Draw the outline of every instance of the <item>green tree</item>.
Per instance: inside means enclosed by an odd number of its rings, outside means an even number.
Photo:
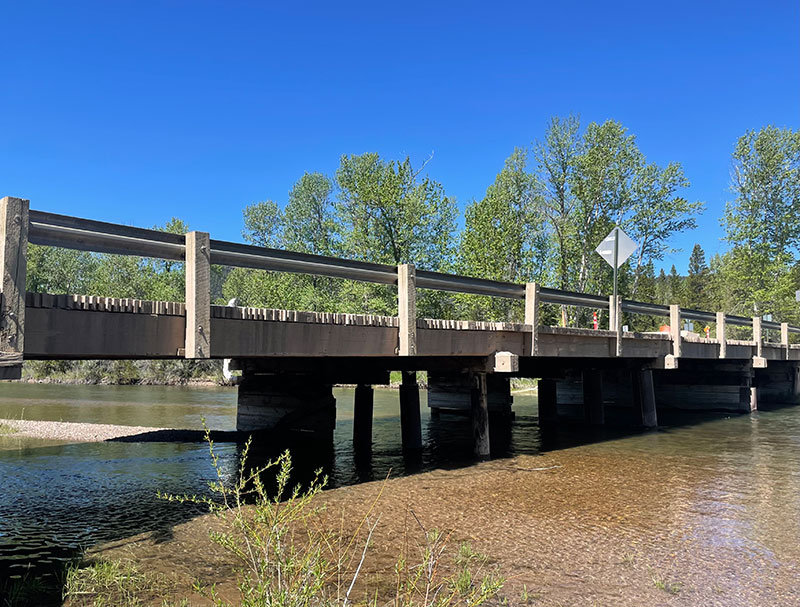
[[[796,264],[800,242],[800,132],[768,126],[758,131],[749,131],[738,140],[733,154],[732,173],[732,190],[736,198],[728,203],[723,221],[727,240],[733,247],[721,260],[720,273],[723,286],[722,304],[727,311],[748,315],[770,313],[789,319],[798,317],[793,293],[797,287],[792,270]]]
[[[533,280],[542,280],[544,276],[546,248],[546,237],[543,214],[534,194],[534,178],[527,170],[527,151],[518,148],[506,161],[503,169],[480,201],[475,201],[467,207],[457,266],[459,273],[476,277],[508,282],[524,283]],[[511,300],[468,296],[461,298],[471,318],[486,318],[512,320],[514,316]]]
[[[705,259],[705,253],[699,244],[695,244],[692,251],[689,261],[688,272],[685,282],[685,288],[683,305],[692,308],[707,311],[712,307],[708,293],[709,289],[710,271]]]
[[[455,200],[445,195],[442,185],[421,173],[424,167],[414,170],[409,158],[402,161],[385,161],[373,152],[357,156],[342,156],[335,178],[340,192],[336,207],[336,215],[342,234],[342,252],[347,258],[390,264],[413,263],[418,269],[445,271],[452,267],[456,211]],[[396,311],[396,290],[379,285],[345,283],[343,293],[350,303],[351,311],[365,311],[392,314]],[[424,315],[442,315],[446,310],[447,297],[439,293],[422,293],[418,302],[418,311]]]

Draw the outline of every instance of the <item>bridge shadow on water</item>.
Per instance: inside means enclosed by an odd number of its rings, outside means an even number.
[[[174,527],[208,511],[201,506],[171,503],[157,497],[156,491],[173,494],[208,494],[208,482],[216,478],[202,430],[160,430],[98,443],[31,447],[0,458],[4,497],[0,501],[0,598],[0,605],[60,605],[65,568],[93,545],[145,534],[158,543],[171,540]],[[262,466],[288,449],[292,453],[293,483],[307,484],[319,469],[328,477],[330,488],[434,470],[464,468],[477,463],[472,451],[472,427],[469,417],[449,414],[431,416],[423,406],[423,450],[403,452],[398,415],[378,416],[373,421],[373,444],[357,448],[352,442],[352,419],[343,415],[333,432],[325,436],[290,433],[253,435],[248,467]],[[540,428],[535,403],[519,405],[514,419],[492,418],[490,438],[493,459],[530,455],[640,435],[646,432],[626,422],[625,413],[608,410],[606,426],[592,427],[579,423],[564,423],[552,428]],[[234,481],[248,434],[212,431],[224,483]],[[659,411],[660,428],[648,432],[669,432],[682,427],[732,417],[735,413]],[[34,589],[28,600],[10,598],[16,585],[27,585]]]

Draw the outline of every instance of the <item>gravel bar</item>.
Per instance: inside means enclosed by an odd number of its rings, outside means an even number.
[[[72,442],[103,442],[107,441],[134,442],[203,442],[205,434],[203,430],[196,430],[86,423],[6,419],[0,419],[0,424],[15,430],[10,436],[36,438]],[[236,441],[242,439],[239,432],[212,431],[212,438],[217,441]]]

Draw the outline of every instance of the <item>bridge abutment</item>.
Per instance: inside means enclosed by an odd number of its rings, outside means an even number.
[[[331,384],[321,382],[308,375],[292,374],[245,374],[238,388],[237,411],[237,430],[246,432],[255,431],[266,431],[282,429],[304,432],[328,434],[333,432],[336,418],[336,404]]]
[[[682,360],[679,369],[657,371],[655,383],[656,401],[659,408],[667,408],[683,410],[694,410],[725,411],[747,413],[757,409],[759,396],[758,390],[754,381],[754,371],[750,362],[711,362],[695,360]]]

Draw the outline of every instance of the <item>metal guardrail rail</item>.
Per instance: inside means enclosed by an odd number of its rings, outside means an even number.
[[[182,235],[32,210],[30,214],[29,241],[35,244],[102,253],[138,256],[183,261],[186,254],[185,239]],[[318,275],[382,284],[398,284],[398,274],[396,266],[274,249],[210,239],[210,259],[212,264],[256,269]],[[421,288],[469,294],[524,300],[526,296],[525,285],[419,270],[416,273],[416,287]],[[607,297],[540,287],[539,294],[541,303],[585,307],[608,310],[611,306]],[[670,306],[626,300],[621,301],[621,311],[637,314],[669,317]],[[716,323],[716,315],[710,312],[681,308],[681,318],[710,323]],[[726,315],[725,322],[731,325],[753,327],[753,319],[745,317]],[[781,330],[781,323],[762,321],[763,329]],[[800,333],[800,327],[789,326],[789,332]]]

